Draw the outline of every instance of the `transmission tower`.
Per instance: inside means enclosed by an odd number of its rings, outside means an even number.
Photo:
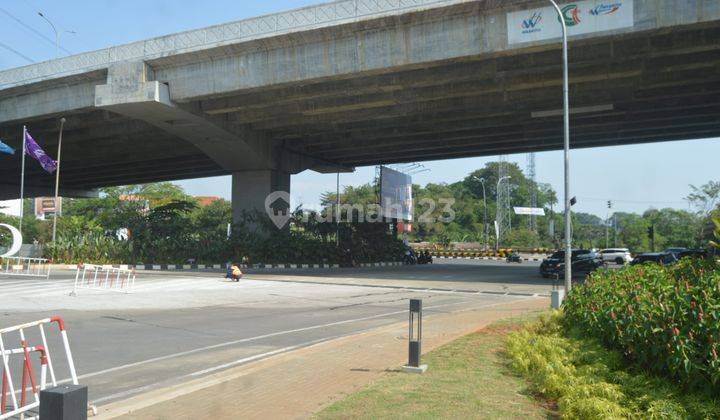
[[[530,207],[535,208],[537,207],[537,194],[536,171],[536,157],[535,153],[531,153],[528,155],[527,170],[528,175],[530,182]],[[528,220],[529,222],[529,230],[535,232],[537,231],[537,220],[535,215],[531,215]]]
[[[512,223],[511,219],[510,194],[510,184],[508,163],[506,156],[499,156],[498,173],[497,207],[496,219],[498,227],[500,242],[511,231]]]

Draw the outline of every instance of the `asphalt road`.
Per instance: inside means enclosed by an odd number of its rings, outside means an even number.
[[[74,297],[70,296],[73,274],[67,271],[54,274],[50,280],[0,278],[0,328],[55,315],[62,316],[66,323],[81,383],[89,385],[91,400],[98,405],[256,360],[278,353],[407,319],[408,298],[422,298],[426,315],[504,303],[547,291],[550,284],[537,275],[537,265],[516,265],[471,261],[464,264],[455,261],[431,266],[354,270],[336,270],[322,274],[303,272],[280,274],[250,274],[240,283],[227,282],[216,273],[139,273],[136,289],[130,294],[103,291],[83,290]],[[70,377],[62,360],[60,343],[53,329],[47,328],[59,380]],[[17,346],[17,337],[4,337],[6,346]],[[27,331],[30,342],[38,340],[37,332]],[[523,295],[505,293],[521,289],[528,291]],[[476,292],[488,288],[498,289],[490,294]]]

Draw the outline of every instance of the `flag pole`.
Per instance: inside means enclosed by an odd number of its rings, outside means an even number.
[[[64,124],[66,120],[64,117],[60,119],[60,129],[58,143],[57,165],[56,170],[55,197],[54,201],[54,205],[55,209],[53,217],[53,226],[52,241],[54,245],[56,239],[57,223],[57,218],[60,207],[59,202],[59,182],[60,176],[61,154],[62,139]]]
[[[24,213],[24,188],[25,166],[25,157],[26,137],[27,131],[26,126],[23,126],[22,147],[22,155],[21,172],[20,195],[20,223],[19,230],[22,234],[23,221]]]

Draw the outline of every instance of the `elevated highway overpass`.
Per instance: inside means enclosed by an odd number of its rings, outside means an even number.
[[[321,172],[351,171],[356,166],[560,149],[562,145],[562,82],[559,22],[545,0],[343,0],[300,9],[141,41],[0,72],[0,137],[13,147],[20,147],[23,124],[51,155],[55,154],[59,117],[67,118],[63,147],[62,194],[80,195],[97,187],[232,174],[234,210],[261,209],[270,190],[290,190],[290,175],[309,169]],[[571,98],[573,110],[571,142],[573,148],[617,145],[720,136],[720,3],[716,0],[588,0],[562,5],[570,28]],[[15,198],[19,192],[19,160],[3,158],[0,167],[0,199]],[[30,162],[26,184],[30,195],[49,194],[55,181]]]

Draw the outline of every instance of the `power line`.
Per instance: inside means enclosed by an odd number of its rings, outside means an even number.
[[[14,49],[8,45],[1,42],[0,43],[0,47],[1,47],[19,56],[24,59],[30,63],[35,63],[35,61],[18,51]]]
[[[54,47],[56,46],[56,42],[45,35],[31,26],[27,24],[12,14],[8,11],[0,7],[0,12],[4,13],[4,14],[17,23],[49,43]],[[61,46],[58,48],[60,49],[69,55],[73,53]]]
[[[612,199],[607,198],[589,197],[578,196],[578,199],[586,200],[591,201],[606,201],[610,200],[614,202],[626,203],[641,204],[687,204],[687,200],[677,201],[670,200],[666,201],[660,200],[628,200],[612,198]]]

